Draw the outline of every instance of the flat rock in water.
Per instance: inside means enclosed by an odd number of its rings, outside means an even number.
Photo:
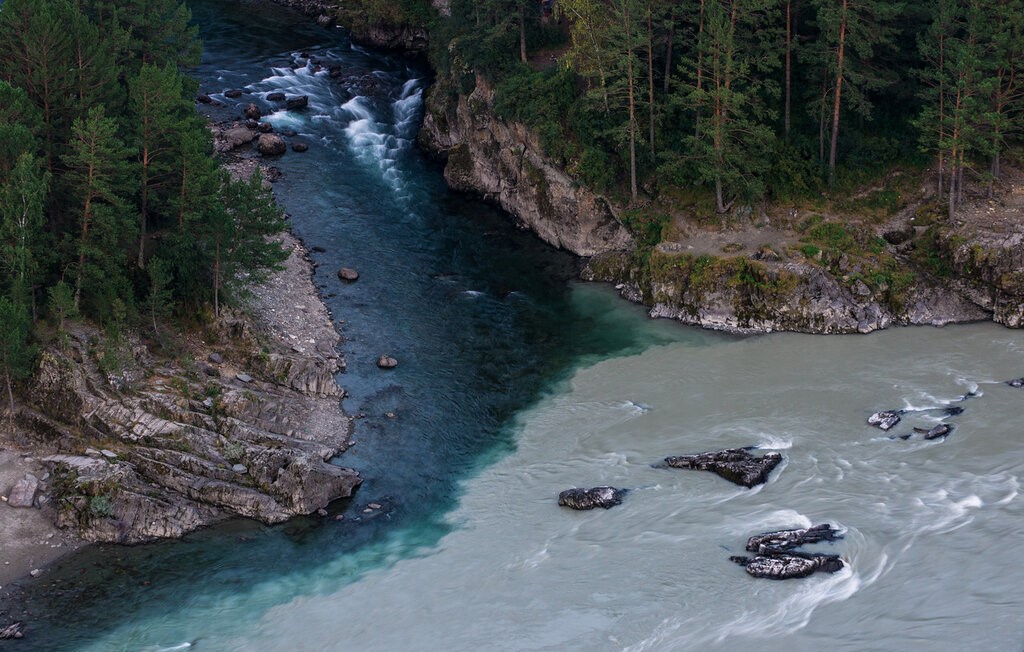
[[[953,426],[949,424],[941,423],[929,429],[921,428],[914,428],[915,433],[923,434],[925,440],[931,440],[941,438],[946,436],[953,430]]]
[[[738,556],[730,557],[730,560],[743,565],[747,573],[755,577],[780,580],[806,577],[818,571],[832,573],[839,571],[844,567],[844,563],[838,556],[821,554],[806,554],[780,553],[769,556],[757,556],[750,558]]]
[[[889,411],[883,411],[875,413],[868,417],[867,422],[868,424],[879,428],[886,432],[900,422],[903,411],[891,410]]]
[[[17,481],[11,490],[7,498],[8,506],[26,508],[33,506],[35,498],[39,485],[38,479],[33,474],[27,474],[24,478]]]
[[[377,364],[379,368],[384,369],[392,369],[398,366],[398,360],[386,354],[382,354],[378,360]]]
[[[588,510],[600,507],[606,509],[621,503],[626,490],[605,486],[588,489],[573,488],[561,492],[558,497],[558,504],[577,510]]]
[[[717,452],[707,452],[693,455],[666,457],[665,461],[668,466],[675,468],[682,468],[711,471],[735,483],[749,488],[766,482],[769,474],[782,461],[782,454],[775,452],[770,452],[759,458],[744,449],[728,449]]]
[[[746,550],[760,554],[779,552],[792,550],[803,545],[827,541],[835,541],[843,536],[828,523],[807,528],[771,531],[750,537],[746,545]]]
[[[285,101],[285,93],[277,91],[279,92],[271,92],[266,96],[266,100],[271,101]]]

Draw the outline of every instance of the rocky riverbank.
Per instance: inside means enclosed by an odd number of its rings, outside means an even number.
[[[270,524],[320,510],[333,500],[349,496],[361,481],[357,473],[329,462],[351,445],[352,420],[341,409],[344,391],[334,379],[345,363],[337,351],[340,338],[311,280],[312,267],[302,243],[286,232],[280,242],[290,254],[282,269],[257,288],[246,310],[230,311],[200,330],[183,334],[166,333],[158,344],[150,333],[105,333],[88,324],[74,324],[42,353],[40,367],[14,420],[5,421],[0,435],[0,488],[5,500],[0,509],[0,546],[6,555],[0,568],[0,584],[25,576],[86,541],[132,543],[177,536],[230,517],[245,516]],[[241,161],[235,170],[252,171],[255,162]]]

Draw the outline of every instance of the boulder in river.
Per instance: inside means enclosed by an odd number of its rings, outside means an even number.
[[[621,503],[626,490],[616,488],[608,486],[601,486],[588,489],[573,488],[561,492],[558,497],[558,504],[577,510],[588,510],[600,507],[606,509]]]
[[[256,120],[260,118],[262,114],[258,106],[254,103],[250,103],[244,108],[243,114],[247,119]]]
[[[306,152],[309,148],[308,144],[299,142],[294,142],[296,143],[292,143],[292,147],[293,151],[301,153],[302,152]]]
[[[1007,381],[1005,383],[1011,387],[1018,388],[1024,387],[1024,377],[1013,379]]]
[[[867,422],[870,425],[875,426],[885,431],[887,431],[899,423],[903,412],[902,410],[890,410],[886,411],[877,412],[868,417]]]
[[[828,523],[807,528],[771,531],[750,537],[746,545],[746,550],[757,554],[752,558],[741,556],[732,556],[730,560],[743,565],[747,573],[755,577],[770,579],[785,579],[806,577],[818,571],[832,573],[839,571],[844,567],[844,562],[836,555],[820,553],[808,553],[795,550],[801,546],[826,541],[835,541],[843,536]]]
[[[353,282],[359,279],[359,275],[357,271],[351,268],[344,267],[338,270],[338,275],[339,279],[348,282]]]
[[[225,97],[233,99],[240,97],[244,92],[242,89],[231,89],[224,92]]]
[[[271,133],[273,130],[273,124],[266,122],[259,122],[257,126],[257,130],[261,133]]]
[[[745,567],[746,572],[754,577],[780,580],[806,577],[818,571],[832,573],[839,571],[844,567],[844,563],[837,555],[793,553],[780,553],[767,556],[758,555],[752,558],[741,556],[734,556],[729,559]]]
[[[308,95],[303,95],[286,99],[286,110],[299,110],[307,107],[309,99]]]
[[[668,467],[711,471],[735,483],[749,488],[766,482],[769,474],[783,460],[779,452],[770,452],[761,457],[754,456],[747,449],[728,449],[723,451],[699,453],[695,455],[675,456],[664,458]]]
[[[209,95],[205,94],[198,94],[196,97],[196,101],[200,103],[207,104],[213,104],[213,99]]]
[[[382,369],[392,369],[397,367],[398,363],[397,359],[386,354],[382,354],[378,359],[377,366]]]
[[[266,100],[274,102],[284,101],[286,97],[284,93],[279,91],[269,93],[266,97]]]
[[[277,156],[285,153],[287,149],[285,142],[279,135],[269,134],[261,134],[257,142],[257,148],[262,155],[267,156]]]

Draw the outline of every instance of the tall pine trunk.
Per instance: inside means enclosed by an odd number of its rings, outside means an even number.
[[[647,16],[648,38],[647,44],[648,72],[648,79],[649,129],[649,135],[650,153],[653,160],[655,156],[655,113],[654,90],[653,61],[653,23],[652,10],[649,1]]]
[[[841,96],[844,70],[843,69],[847,20],[848,0],[843,0],[837,54],[837,64],[835,92],[832,115],[832,126],[829,159],[829,185],[833,184],[835,180],[835,175],[838,141],[840,118]]]
[[[528,63],[526,43],[525,20],[525,6],[520,5],[519,18],[519,35],[520,55],[520,59],[523,64]]]
[[[784,137],[788,141],[790,133],[791,119],[791,79],[792,67],[791,63],[792,47],[792,0],[787,0],[786,7],[786,35],[785,58],[785,89],[784,112]]]
[[[666,44],[664,77],[663,82],[663,92],[667,94],[670,89],[670,84],[672,73],[672,64],[675,24],[675,5],[673,7],[670,14],[668,35]]]

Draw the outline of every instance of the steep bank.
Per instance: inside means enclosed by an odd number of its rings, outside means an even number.
[[[294,9],[314,18],[321,26],[328,26],[337,23],[347,27],[353,42],[380,49],[415,54],[425,53],[429,42],[428,31],[425,26],[408,21],[398,12],[379,15],[369,15],[362,6],[352,7],[327,0],[271,0],[277,4]]]
[[[615,208],[608,200],[583,186],[545,156],[535,135],[523,125],[501,119],[494,114],[494,89],[477,74],[474,89],[468,96],[453,93],[448,84],[440,83],[433,86],[428,94],[423,124],[419,137],[419,144],[445,160],[444,176],[451,188],[474,193],[496,203],[549,244],[585,256],[631,248],[632,237],[616,216]]]

